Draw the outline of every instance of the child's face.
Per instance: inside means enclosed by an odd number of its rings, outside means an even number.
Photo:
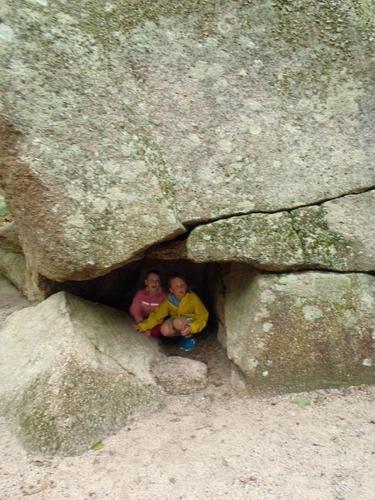
[[[146,287],[150,290],[157,290],[160,286],[160,277],[155,273],[150,273],[147,277],[145,281],[145,283]]]
[[[179,278],[173,278],[170,283],[170,291],[175,295],[178,300],[180,300],[183,298],[187,291],[187,285],[185,281],[183,279]]]

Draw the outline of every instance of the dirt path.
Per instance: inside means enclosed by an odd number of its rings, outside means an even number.
[[[0,420],[0,499],[72,500],[97,499],[126,500],[213,500],[221,499],[246,500],[375,500],[375,387],[362,387],[314,391],[307,393],[272,396],[238,397],[229,386],[229,363],[217,342],[211,337],[202,342],[191,357],[207,362],[209,369],[209,384],[206,390],[191,396],[168,396],[166,406],[160,412],[133,422],[116,434],[103,440],[103,448],[89,451],[78,457],[49,458],[27,454],[8,431],[3,420]],[[169,353],[174,354],[173,347],[168,347]]]
[[[291,394],[271,397],[242,398],[226,393],[225,387],[211,387],[204,392],[187,397],[169,397],[166,407],[160,412],[132,423],[115,435],[103,440],[103,448],[97,451],[91,450],[80,456],[48,459],[26,454],[1,422],[0,485],[0,499],[16,500],[20,498],[81,500],[86,499],[152,500],[235,499],[267,500],[271,499],[326,500],[375,500],[375,387],[360,387],[343,390],[324,390],[304,393],[305,398]]]

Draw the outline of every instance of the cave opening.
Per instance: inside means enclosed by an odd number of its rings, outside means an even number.
[[[201,336],[205,337],[209,336],[216,339],[219,327],[218,306],[222,292],[222,284],[221,275],[223,266],[219,263],[196,263],[187,259],[171,259],[167,260],[154,258],[144,258],[127,264],[100,277],[89,280],[81,281],[49,282],[48,286],[49,294],[64,291],[93,302],[113,307],[128,313],[132,299],[137,291],[144,287],[144,280],[149,270],[154,270],[160,273],[163,289],[168,293],[168,277],[176,273],[183,275],[186,279],[190,289],[199,295],[209,312],[209,320]]]

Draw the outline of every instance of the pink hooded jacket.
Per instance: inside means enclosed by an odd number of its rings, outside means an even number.
[[[137,323],[141,322],[148,318],[149,314],[154,311],[167,296],[167,292],[161,291],[152,297],[148,293],[147,289],[142,289],[136,293],[131,304],[129,312],[135,321]]]

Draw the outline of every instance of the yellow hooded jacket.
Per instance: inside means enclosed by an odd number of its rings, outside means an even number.
[[[154,312],[149,315],[148,319],[142,322],[138,323],[138,327],[143,331],[148,330],[161,323],[168,317],[176,318],[182,316],[190,318],[191,322],[191,330],[193,334],[198,333],[203,330],[207,323],[209,314],[206,308],[198,296],[194,292],[188,291],[181,300],[177,307],[173,302],[170,294],[157,308]]]

